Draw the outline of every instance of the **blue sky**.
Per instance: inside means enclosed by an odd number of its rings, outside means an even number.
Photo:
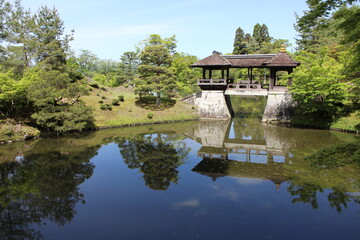
[[[264,23],[269,27],[270,36],[276,38],[287,39],[295,45],[296,32],[293,26],[295,22],[295,13],[301,15],[307,8],[305,0],[190,0],[131,0],[22,0],[23,6],[35,11],[41,6],[55,7],[59,12],[65,26],[65,31],[69,33],[73,28],[75,40],[71,43],[73,50],[85,49],[89,50],[101,58],[118,60],[123,52],[134,50],[136,44],[145,39],[151,34],[156,33],[164,37],[176,35],[178,52],[185,52],[203,58],[211,54],[213,50],[228,53],[232,52],[234,38],[236,29],[240,27],[247,33],[252,33],[255,23]]]

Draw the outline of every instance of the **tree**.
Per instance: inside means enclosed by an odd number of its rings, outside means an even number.
[[[297,44],[300,50],[310,50],[315,53],[319,47],[320,42],[322,41],[321,36],[321,31],[328,25],[328,21],[331,17],[331,14],[334,9],[336,9],[345,4],[353,4],[359,0],[307,0],[306,2],[309,8],[309,10],[304,11],[304,15],[300,17],[297,15],[297,20],[295,25],[295,29],[299,32],[299,39],[297,39]]]
[[[76,60],[79,65],[81,72],[88,76],[89,72],[93,72],[97,70],[97,64],[99,60],[99,59],[95,54],[88,50],[81,49],[80,52],[80,53],[76,59]]]
[[[29,82],[28,92],[27,96],[29,100],[33,102],[35,109],[35,113],[31,116],[39,126],[49,131],[54,131],[58,133],[69,131],[80,130],[91,127],[93,119],[92,110],[84,105],[79,99],[83,95],[87,93],[85,87],[76,79],[71,78],[70,73],[66,71],[54,70],[45,70],[39,66],[35,68],[31,69],[26,73],[24,78]]]
[[[35,24],[34,33],[36,40],[36,45],[35,60],[37,63],[45,61],[47,65],[52,67],[53,69],[57,69],[65,64],[66,60],[66,54],[69,49],[69,43],[72,39],[72,35],[64,35],[64,29],[63,22],[60,17],[58,12],[55,8],[51,9],[45,6],[40,8],[37,13],[34,17]]]
[[[139,64],[139,50],[135,51],[124,52],[120,59],[121,59],[121,63],[120,68],[122,68],[124,77],[124,82],[132,83],[134,80],[137,72],[137,68]]]
[[[324,49],[316,54],[302,51],[297,57],[297,60],[302,63],[290,76],[295,79],[291,88],[291,92],[293,93],[293,99],[296,103],[297,114],[294,119],[294,123],[308,125],[316,127],[329,128],[330,124],[336,120],[346,112],[346,106],[349,93],[350,85],[345,80],[345,75],[343,74],[344,66],[343,62],[346,58],[346,53],[342,53],[342,61],[338,61],[329,55],[328,49]]]
[[[140,55],[141,64],[139,65],[138,69],[140,76],[136,82],[135,90],[140,96],[144,94],[154,92],[156,95],[156,106],[159,107],[160,105],[160,101],[161,93],[168,93],[172,91],[175,87],[175,81],[174,83],[173,73],[169,67],[171,66],[172,58],[171,51],[174,51],[173,47],[175,43],[171,44],[166,38],[163,42],[159,35],[153,34],[145,44],[145,46],[141,52]]]
[[[246,54],[246,41],[245,34],[242,28],[238,27],[235,34],[233,54]]]
[[[260,25],[258,22],[254,27],[252,36],[256,44],[256,50],[258,50],[262,48],[264,43],[269,43],[271,39],[269,35],[268,28],[265,24]]]
[[[201,78],[201,69],[197,68],[196,69],[188,67],[192,64],[198,61],[197,57],[188,54],[182,53],[175,53],[171,64],[171,68],[175,76],[177,92],[185,96],[197,92],[199,89],[197,85],[197,80]]]
[[[5,42],[10,44],[6,48],[7,53],[5,65],[9,67],[15,69],[15,73],[21,76],[24,71],[26,67],[30,67],[32,64],[32,60],[34,55],[36,43],[34,42],[35,40],[33,33],[35,27],[34,16],[32,16],[30,11],[23,8],[20,0],[16,0],[14,5],[7,4],[5,10],[9,12],[5,15],[5,24],[4,29],[3,36],[5,36]]]

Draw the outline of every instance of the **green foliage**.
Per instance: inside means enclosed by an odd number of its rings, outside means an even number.
[[[182,53],[174,53],[171,65],[171,70],[174,72],[176,84],[176,88],[177,92],[184,96],[197,92],[199,89],[197,83],[197,79],[201,79],[201,69],[197,68],[190,68],[189,66],[199,60],[196,58],[198,57]]]
[[[147,95],[149,96],[142,96],[140,100],[140,98],[135,102],[136,106],[138,106],[147,109],[157,110],[161,110],[175,106],[176,100],[168,98],[162,98],[160,99],[160,103],[159,107],[156,103],[157,103],[157,97],[152,95]]]
[[[124,101],[124,96],[123,95],[119,95],[118,97],[119,101],[123,101],[122,102]]]
[[[120,100],[118,99],[113,99],[112,101],[112,105],[117,106],[121,105],[120,104]]]
[[[294,81],[290,91],[293,93],[293,99],[296,103],[296,109],[302,120],[308,119],[308,123],[305,122],[301,125],[313,125],[310,123],[322,120],[326,123],[324,127],[329,127],[330,123],[336,120],[336,119],[344,114],[344,106],[348,105],[347,99],[349,95],[349,85],[344,79],[344,65],[342,62],[346,57],[346,53],[339,53],[338,57],[339,61],[330,56],[328,50],[325,49],[317,54],[313,54],[308,52],[302,52],[297,56],[297,60],[302,63],[290,76],[294,78]]]
[[[246,54],[246,43],[245,34],[242,28],[238,27],[236,31],[235,36],[233,47],[234,47],[233,52],[233,54],[237,55],[238,54]]]
[[[339,167],[344,166],[348,164],[355,164],[360,166],[360,142],[353,143],[344,143],[330,146],[323,148],[308,156],[305,159],[310,161],[312,166],[322,169],[327,169]]]
[[[94,88],[98,89],[99,88],[99,84],[96,82],[90,82],[89,85]]]
[[[16,115],[23,115],[20,113],[24,113],[28,111],[31,111],[31,107],[28,103],[26,97],[26,90],[28,83],[23,80],[16,80],[14,74],[10,71],[1,71],[0,74],[0,118],[5,118],[10,116],[14,117]]]
[[[18,124],[13,121],[9,120],[4,121],[0,122],[0,143],[4,143],[17,141],[29,139],[33,138],[37,138],[40,134],[40,132],[38,129],[28,126],[22,124]]]
[[[33,68],[26,72],[24,78],[30,82],[27,95],[29,100],[33,102],[36,112],[31,116],[39,126],[49,131],[55,131],[59,133],[69,131],[80,130],[91,127],[91,125],[93,118],[91,109],[87,107],[79,101],[78,102],[79,97],[87,93],[86,90],[85,85],[75,79],[71,79],[69,73],[56,70],[44,70],[40,68]]]
[[[150,112],[147,114],[147,118],[152,119],[154,117],[154,113]]]
[[[150,37],[147,41],[143,50],[141,51],[140,56],[141,63],[138,68],[140,76],[135,82],[135,92],[141,96],[144,95],[149,94],[152,92],[156,94],[156,106],[159,107],[160,105],[160,101],[161,93],[168,93],[172,91],[175,87],[175,83],[172,70],[170,68],[171,63],[172,59],[171,51],[174,51],[173,47],[167,39],[162,40],[160,36],[156,35],[150,35]],[[173,38],[173,42],[175,45],[175,41]]]
[[[112,110],[112,106],[109,104],[101,104],[100,107],[101,110],[107,110],[111,111]]]
[[[291,46],[288,40],[280,39],[275,39],[270,37],[267,25],[265,24],[260,25],[258,22],[254,27],[252,35],[248,33],[245,34],[243,30],[239,27],[236,31],[236,35],[235,36],[233,54],[263,54],[278,53],[283,45],[287,46]]]

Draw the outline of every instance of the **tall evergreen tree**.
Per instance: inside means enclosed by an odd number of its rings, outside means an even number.
[[[233,54],[246,54],[246,41],[245,34],[242,28],[238,27],[235,34],[234,45],[233,43],[234,48],[233,50]]]
[[[254,27],[253,31],[253,35],[252,36],[257,46],[257,50],[261,49],[265,43],[269,43],[271,39],[269,35],[268,28],[265,24],[260,25],[258,22]]]

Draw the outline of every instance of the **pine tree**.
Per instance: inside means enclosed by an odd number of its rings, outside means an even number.
[[[140,96],[146,93],[156,93],[156,106],[159,107],[160,105],[160,101],[161,93],[165,93],[170,92],[176,87],[174,79],[174,74],[170,68],[172,60],[172,56],[170,51],[174,51],[173,45],[168,39],[162,40],[159,35],[151,35],[144,48],[140,54],[140,59],[141,63],[138,68],[140,76],[137,80],[135,90]]]

